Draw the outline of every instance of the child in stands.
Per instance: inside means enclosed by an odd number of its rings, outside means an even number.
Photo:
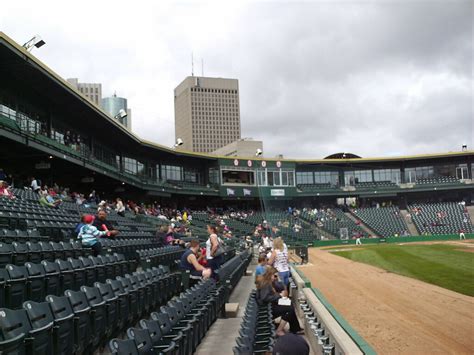
[[[84,225],[81,227],[78,235],[78,239],[81,240],[83,247],[91,248],[93,252],[94,256],[96,256],[100,254],[102,247],[101,242],[97,239],[103,236],[110,236],[110,231],[99,231],[93,224],[95,217],[92,215],[85,215],[82,219]]]

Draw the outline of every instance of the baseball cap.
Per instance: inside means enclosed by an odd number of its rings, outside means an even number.
[[[273,351],[273,355],[309,355],[309,346],[305,339],[298,335],[292,333],[288,333],[283,336],[278,338],[275,344]]]
[[[83,218],[84,223],[88,224],[93,222],[95,218],[95,217],[96,216],[88,214],[90,215],[85,215]]]

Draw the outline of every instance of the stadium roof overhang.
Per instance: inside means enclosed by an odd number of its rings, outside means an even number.
[[[90,101],[66,81],[38,59],[2,32],[0,32],[0,73],[2,80],[8,80],[17,83],[19,90],[26,87],[30,88],[40,96],[42,100],[47,100],[68,114],[61,118],[66,123],[77,125],[79,121],[82,126],[89,127],[97,132],[105,132],[101,136],[105,143],[109,144],[120,152],[132,152],[138,156],[142,154],[156,156],[157,160],[173,160],[178,158],[191,164],[199,164],[205,161],[214,163],[218,158],[225,159],[235,159],[227,157],[220,157],[206,154],[175,150],[140,138],[122,126],[100,108]],[[473,155],[474,151],[392,157],[362,158],[353,155],[333,159],[332,155],[324,159],[282,159],[274,158],[238,157],[238,159],[245,159],[275,161],[280,160],[296,163],[297,165],[312,164],[341,166],[342,165],[362,165],[368,163],[377,163],[386,164],[404,161],[424,161],[434,159],[451,159],[455,157]]]

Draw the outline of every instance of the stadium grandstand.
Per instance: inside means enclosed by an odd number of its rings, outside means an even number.
[[[308,247],[354,243],[352,239],[370,243],[458,237],[461,232],[472,238],[474,187],[474,151],[466,151],[384,158],[363,158],[350,153],[338,153],[323,159],[306,160],[251,157],[230,158],[175,150],[140,138],[121,126],[53,71],[0,31],[0,354],[75,354],[98,353],[131,354],[243,354],[271,352],[289,338],[282,334],[271,304],[261,304],[254,280],[258,254],[278,253],[264,243],[283,238],[290,255],[290,282],[285,286],[297,321],[305,331],[303,340],[314,354],[372,354],[373,350],[331,313],[326,301],[313,293],[294,266],[308,260]],[[212,245],[210,227],[217,227],[222,258],[210,277],[197,277],[184,267],[189,249],[197,239],[200,254]],[[100,234],[99,249],[79,238],[90,222]]]

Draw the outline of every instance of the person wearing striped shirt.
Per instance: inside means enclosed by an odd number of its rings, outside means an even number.
[[[109,231],[100,231],[92,224],[95,218],[93,215],[86,215],[82,218],[84,225],[80,229],[78,236],[78,238],[81,242],[83,247],[91,248],[95,257],[101,253],[102,246],[99,240],[99,238],[104,236],[108,236]]]

